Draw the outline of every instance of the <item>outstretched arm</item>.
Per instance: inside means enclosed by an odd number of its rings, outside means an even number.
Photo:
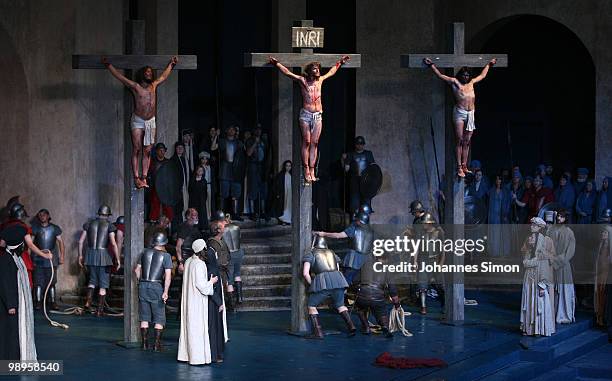
[[[343,56],[326,74],[321,77],[322,81],[336,74],[337,70],[348,61],[350,60],[350,56]]]
[[[165,81],[174,67],[178,62],[178,58],[177,56],[173,56],[172,58],[165,69],[159,77],[154,81],[154,85],[158,85]]]
[[[451,85],[456,83],[457,81],[455,78],[447,76],[441,73],[430,58],[425,58],[423,61],[426,65],[430,67],[436,76],[445,82]]]
[[[486,77],[488,73],[490,67],[495,65],[496,63],[496,59],[494,58],[488,63],[487,63],[479,75],[472,80],[473,83],[476,83],[480,81]]]
[[[269,57],[269,63],[277,67],[284,75],[296,81],[302,82],[303,81],[303,77],[295,74],[288,69],[288,68],[281,64],[278,60],[273,57]]]
[[[135,82],[131,80],[126,77],[121,73],[109,62],[108,61],[106,57],[102,57],[102,62],[115,78],[116,78],[126,86],[131,89],[135,88],[137,86],[136,82]]]
[[[346,238],[348,237],[346,233],[344,231],[340,232],[327,232],[319,231],[315,231],[312,233],[322,237],[326,237],[336,239],[341,239]]]

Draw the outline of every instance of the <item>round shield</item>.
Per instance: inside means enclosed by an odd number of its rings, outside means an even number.
[[[377,195],[382,185],[383,176],[380,166],[375,163],[370,163],[362,172],[360,181],[359,185],[359,189],[361,197],[365,199],[370,199]]]
[[[486,209],[483,200],[473,196],[464,196],[464,219],[466,225],[476,225],[484,223],[486,216]]]
[[[546,213],[550,211],[553,212],[557,212],[561,209],[563,208],[561,204],[555,202],[551,202],[542,206],[542,207],[538,213],[538,217],[539,217],[546,221]]]
[[[181,186],[183,181],[182,176],[182,170],[179,164],[176,160],[167,160],[162,163],[155,173],[155,189],[162,204],[172,206],[176,205],[179,201],[182,194]]]

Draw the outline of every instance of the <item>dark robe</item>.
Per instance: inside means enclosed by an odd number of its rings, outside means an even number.
[[[13,308],[17,309],[19,304],[18,299],[17,267],[11,255],[5,253],[3,248],[0,248],[0,345],[0,360],[20,360],[19,331],[19,326],[18,315],[9,315],[8,310]]]
[[[209,278],[213,276],[219,277],[218,282],[214,284],[214,292],[212,296],[208,298],[208,330],[210,345],[211,358],[213,362],[223,358],[224,346],[224,340],[223,313],[219,311],[219,307],[223,304],[222,283],[222,279],[218,262],[216,258],[215,251],[210,247],[208,248],[206,261],[205,259]]]
[[[589,224],[593,222],[593,214],[597,195],[595,190],[588,193],[584,191],[579,195],[576,204],[576,213],[577,211],[576,220],[576,224]],[[580,213],[585,213],[586,216],[581,215]]]
[[[285,183],[285,171],[283,168],[275,177],[273,183],[270,201],[272,207],[271,212],[271,217],[280,217],[283,213],[284,209]]]
[[[569,224],[573,221],[572,217],[576,199],[575,188],[568,182],[565,186],[558,186],[554,193],[555,201],[561,205],[570,215]]]
[[[198,225],[202,231],[208,226],[207,210],[206,203],[208,195],[207,184],[204,174],[199,182],[194,175],[190,180],[188,189],[189,197],[189,208],[194,208],[198,211],[199,221]]]

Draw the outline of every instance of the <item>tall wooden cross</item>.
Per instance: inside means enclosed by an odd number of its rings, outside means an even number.
[[[139,333],[138,310],[138,290],[137,281],[133,272],[140,254],[144,247],[144,191],[134,188],[133,183],[131,164],[131,153],[132,155],[130,117],[132,110],[132,94],[126,89],[124,106],[126,124],[124,138],[124,213],[126,224],[126,236],[124,250],[124,344],[138,343]],[[165,69],[173,55],[145,55],[145,22],[141,20],[128,20],[126,29],[128,36],[127,40],[129,44],[126,50],[127,55],[104,55],[115,68],[134,70],[150,65],[153,69]],[[73,55],[73,69],[107,69],[102,63],[102,55]],[[172,70],[197,69],[197,57],[193,55],[178,55],[179,61]]]
[[[292,290],[291,332],[298,334],[308,332],[306,305],[306,296],[301,267],[301,260],[305,252],[311,249],[312,231],[312,187],[305,184],[303,180],[303,167],[299,165],[300,171],[294,174],[292,184]],[[244,53],[244,67],[275,67],[269,63],[269,57],[274,56],[280,63],[289,68],[300,68],[314,61],[320,62],[322,67],[333,67],[342,55],[349,55],[351,59],[342,68],[356,68],[361,66],[361,56],[357,54],[326,54],[314,53],[314,48],[322,48],[324,43],[324,28],[314,28],[312,20],[295,21],[292,31],[292,43],[293,53]],[[301,163],[302,159],[300,151],[301,141],[301,134],[297,123],[296,123],[298,108],[294,102],[288,102],[294,105],[293,131],[292,138],[293,151],[292,158],[293,163]],[[294,171],[299,167],[294,166]]]
[[[453,24],[453,54],[417,54],[401,55],[401,68],[429,68],[423,63],[424,58],[430,58],[438,68],[454,69],[455,74],[461,67],[482,68],[493,58],[497,59],[496,67],[508,67],[508,56],[504,54],[465,54],[465,44],[464,23],[457,22]],[[445,141],[445,181],[445,223],[448,228],[452,228],[453,239],[461,239],[464,235],[464,190],[465,186],[463,180],[456,181],[455,175],[457,166],[455,162],[455,137],[453,128],[446,128]],[[446,320],[453,322],[460,322],[464,320],[464,287],[462,274],[454,273],[446,278],[447,287],[445,292]],[[453,264],[463,264],[463,256],[451,255]]]

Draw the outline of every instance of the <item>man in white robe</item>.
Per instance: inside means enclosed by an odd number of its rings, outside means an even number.
[[[219,280],[217,276],[212,276],[209,280],[206,264],[204,260],[207,248],[205,240],[197,239],[192,246],[195,254],[186,260],[183,278],[180,334],[177,360],[187,362],[191,365],[200,365],[212,363],[208,329],[208,299],[214,292],[214,286]]]
[[[555,333],[555,319],[553,301],[554,284],[552,262],[555,257],[555,251],[552,239],[542,234],[546,226],[545,221],[538,217],[533,217],[531,221],[531,231],[522,248],[524,256],[523,264],[525,268],[522,295],[520,320],[522,333],[529,336],[538,335],[549,336]]]

